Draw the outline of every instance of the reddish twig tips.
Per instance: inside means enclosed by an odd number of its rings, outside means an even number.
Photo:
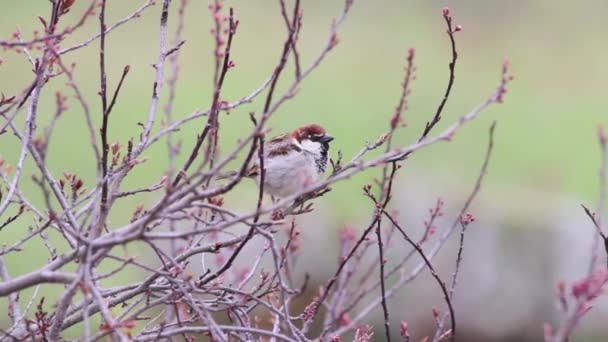
[[[608,238],[604,232],[598,221],[597,221],[595,213],[592,213],[585,205],[581,204],[582,207],[586,214],[590,219],[594,225],[596,231],[601,238],[603,243],[605,252],[607,257],[607,268],[608,266]]]
[[[451,60],[449,63],[449,77],[447,86],[443,97],[431,121],[427,122],[423,131],[418,140],[419,142],[425,139],[433,128],[441,119],[441,115],[449,97],[455,80],[455,69],[458,56],[456,49],[456,45],[454,37],[455,30],[452,27],[452,17],[449,8],[445,7],[443,10],[443,16],[447,26],[447,33],[450,40],[451,50]]]
[[[181,175],[187,171],[198,156],[200,148],[211,131],[211,136],[206,154],[211,169],[213,167],[217,146],[217,142],[219,126],[219,117],[220,105],[219,100],[225,77],[230,67],[230,53],[232,42],[238,23],[234,18],[234,12],[231,7],[228,26],[228,36],[225,50],[221,51],[219,50],[224,43],[223,36],[220,32],[222,27],[221,22],[221,4],[218,0],[210,7],[215,22],[216,48],[215,52],[216,62],[214,81],[213,99],[208,120],[203,130],[197,137],[197,139],[190,155],[173,182],[173,186],[177,185],[182,177]],[[223,57],[223,63],[220,67],[220,61]]]
[[[508,58],[505,58],[504,62],[503,60],[501,82],[497,90],[495,98],[495,101],[499,103],[503,103],[504,96],[507,92],[507,90],[506,86],[508,82],[513,80],[514,78],[513,76],[508,74],[509,62]]]
[[[605,286],[608,281],[608,238],[603,228],[603,212],[605,208],[607,194],[606,185],[606,175],[608,164],[608,152],[606,148],[606,135],[604,128],[600,125],[597,132],[601,155],[599,174],[600,195],[596,212],[592,212],[586,205],[580,204],[584,211],[593,224],[595,229],[590,259],[586,275],[572,284],[569,298],[566,293],[566,283],[562,281],[558,282],[556,294],[560,305],[561,317],[559,324],[554,328],[547,322],[544,326],[544,333],[545,341],[556,342],[569,341],[584,315],[593,307],[593,303],[604,291]],[[597,266],[599,244],[602,244],[607,257],[605,266]]]

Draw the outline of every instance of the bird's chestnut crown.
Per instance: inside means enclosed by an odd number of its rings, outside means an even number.
[[[310,124],[301,127],[297,129],[292,133],[295,138],[300,142],[306,139],[313,141],[318,141],[322,143],[328,143],[333,140],[332,136],[328,134],[324,128],[317,124]]]

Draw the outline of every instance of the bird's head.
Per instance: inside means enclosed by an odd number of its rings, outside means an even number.
[[[329,143],[335,138],[326,132],[326,131],[323,127],[317,124],[309,124],[298,128],[291,133],[294,138],[300,145],[302,149],[317,154],[326,154],[329,149]]]

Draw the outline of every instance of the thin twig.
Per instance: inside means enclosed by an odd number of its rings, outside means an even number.
[[[407,242],[416,250],[421,257],[439,286],[440,286],[442,292],[450,313],[451,329],[450,340],[455,342],[456,332],[456,324],[454,311],[451,300],[449,295],[445,284],[435,270],[432,265],[429,259],[424,252],[420,246],[411,239],[399,224],[386,210],[382,209],[382,211],[384,214],[399,231]]]
[[[449,78],[444,95],[431,121],[427,122],[423,131],[418,140],[419,142],[425,139],[433,128],[441,119],[441,115],[449,97],[454,84],[456,63],[458,56],[454,36],[455,32],[452,27],[452,18],[447,7],[443,9],[443,17],[447,26],[447,33],[450,40],[452,58],[449,64]]]
[[[466,229],[471,222],[472,216],[467,218],[465,213],[466,209],[462,209],[458,214],[459,215],[461,230],[460,234],[459,247],[457,254],[456,261],[455,270],[452,277],[449,294],[450,298],[453,300],[455,288],[456,288],[458,274],[461,266],[464,247],[464,241]],[[494,135],[496,124],[496,120],[490,125],[488,144],[485,156],[474,187],[468,198],[475,198],[481,188],[482,182],[487,174],[487,170],[492,155],[494,144]],[[439,323],[433,340],[437,342],[442,334],[442,327],[447,316],[443,316]],[[465,208],[469,206],[465,204]]]

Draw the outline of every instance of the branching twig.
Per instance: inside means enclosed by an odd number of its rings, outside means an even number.
[[[445,284],[435,270],[432,265],[429,259],[420,246],[411,239],[399,224],[386,210],[382,209],[383,213],[399,231],[407,242],[416,250],[421,257],[439,286],[440,286],[442,292],[450,313],[451,327],[451,332],[450,337],[451,341],[455,341],[456,331],[456,326],[454,310],[452,304],[447,288]]]
[[[471,214],[466,213],[467,208],[472,201],[472,199],[476,197],[481,188],[482,182],[487,172],[494,145],[494,135],[496,124],[495,120],[490,127],[488,145],[484,159],[474,187],[465,204],[464,208],[458,213],[458,217],[461,228],[458,252],[457,253],[455,269],[452,277],[449,294],[449,298],[453,299],[457,281],[458,274],[460,269],[464,247],[464,240],[466,229],[470,223],[475,219]],[[445,321],[446,317],[445,315],[440,321],[434,338],[437,342],[442,334],[442,327]]]

